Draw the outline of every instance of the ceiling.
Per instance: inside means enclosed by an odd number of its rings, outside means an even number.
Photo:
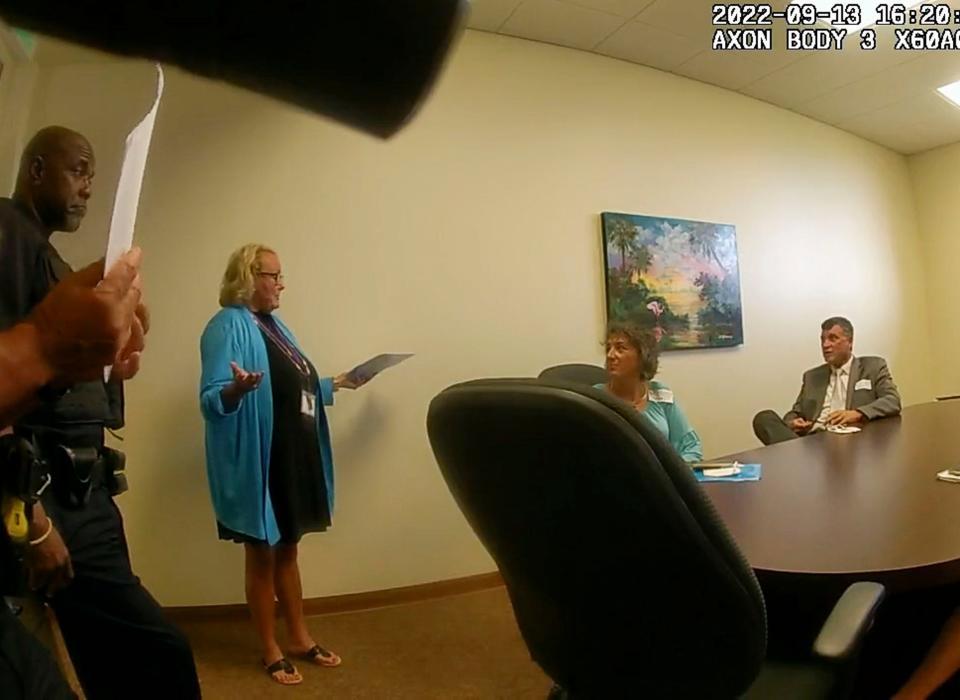
[[[711,9],[715,0],[471,0],[473,8],[469,24],[472,28],[570,47],[633,62],[726,88],[793,111],[837,127],[907,155],[960,141],[960,110],[935,93],[937,87],[960,79],[960,51],[895,51],[892,28],[877,29],[877,48],[873,51],[860,50],[857,36],[848,36],[842,51],[786,51],[784,20],[775,20],[772,52],[723,52],[710,49],[714,30]],[[788,0],[765,0],[780,10]]]

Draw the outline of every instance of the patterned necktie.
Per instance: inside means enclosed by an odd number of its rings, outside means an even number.
[[[841,411],[845,410],[846,404],[846,397],[843,395],[841,378],[842,376],[842,370],[835,370],[834,375],[834,385],[830,400],[830,412]]]

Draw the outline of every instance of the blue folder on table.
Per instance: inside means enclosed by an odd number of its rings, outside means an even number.
[[[762,471],[762,464],[740,464],[738,473],[730,476],[711,476],[707,474],[701,469],[694,469],[694,474],[697,480],[701,482],[733,482],[756,481],[760,480]]]

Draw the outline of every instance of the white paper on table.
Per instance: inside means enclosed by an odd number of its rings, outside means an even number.
[[[412,357],[413,353],[386,353],[377,355],[355,367],[348,372],[347,376],[352,380],[359,383],[368,381],[382,371],[398,364]]]
[[[153,105],[144,117],[133,129],[126,138],[121,170],[112,213],[104,269],[105,274],[119,258],[132,247],[134,230],[143,178],[155,120],[164,85],[164,74],[160,65],[156,63],[157,77],[157,90]],[[109,380],[111,366],[104,369],[104,381]]]
[[[837,434],[851,434],[860,432],[861,428],[854,426],[829,426],[825,429],[829,432]]]
[[[737,466],[730,466],[732,467],[710,468],[703,468],[703,475],[716,478],[725,478],[738,475],[741,469]]]

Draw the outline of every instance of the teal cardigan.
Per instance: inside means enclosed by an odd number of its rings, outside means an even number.
[[[669,442],[686,462],[700,462],[703,458],[702,444],[699,436],[689,423],[681,407],[675,402],[672,390],[664,384],[652,379],[649,383],[648,401],[644,409],[640,411]],[[606,384],[596,384],[595,388],[606,389]]]
[[[205,423],[207,475],[216,517],[227,528],[274,545],[281,539],[268,489],[273,420],[272,393],[267,352],[264,340],[251,311],[241,306],[224,307],[209,321],[201,337],[201,357],[200,404]],[[328,424],[323,405],[333,405],[333,380],[327,376],[319,381],[317,391],[317,432],[330,513],[333,514],[334,492],[333,458]],[[243,397],[237,407],[229,412],[222,403],[221,390],[233,381],[231,360],[247,371],[264,372],[260,387]],[[281,332],[299,349],[293,333],[274,315]]]

